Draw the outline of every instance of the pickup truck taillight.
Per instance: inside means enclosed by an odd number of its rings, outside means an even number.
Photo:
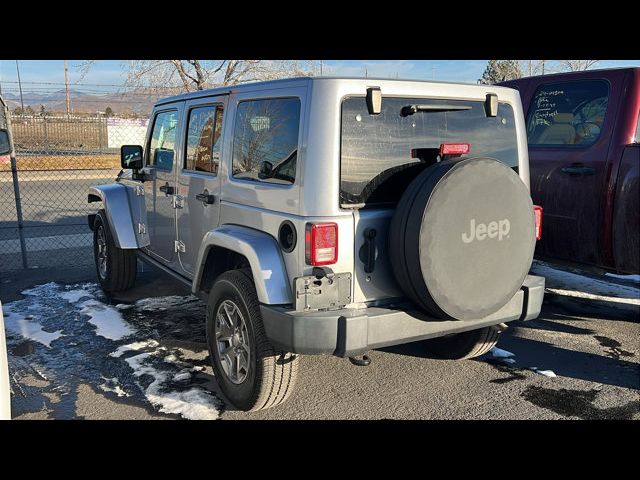
[[[540,206],[534,205],[535,222],[536,228],[536,240],[541,240],[542,228],[543,208]]]
[[[338,252],[338,227],[336,223],[316,223],[318,224],[307,223],[305,231],[305,254],[306,264],[316,266],[332,264],[337,262]]]

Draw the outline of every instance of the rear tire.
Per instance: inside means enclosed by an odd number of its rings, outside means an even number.
[[[245,411],[256,411],[273,407],[286,401],[294,389],[298,366],[298,355],[275,350],[265,334],[256,291],[249,269],[227,271],[218,277],[210,293],[207,311],[207,342],[211,361],[216,379],[222,391],[234,406]]]
[[[104,210],[100,210],[97,214],[94,221],[93,235],[94,243],[93,241],[94,256],[97,274],[99,282],[103,290],[107,293],[112,293],[129,289],[134,286],[137,270],[137,262],[135,250],[131,249],[121,249],[116,247]]]
[[[475,330],[469,331],[461,333],[427,340],[424,341],[424,345],[429,352],[440,358],[455,360],[470,359],[484,354],[491,350],[497,343],[500,330],[495,326],[491,326]]]

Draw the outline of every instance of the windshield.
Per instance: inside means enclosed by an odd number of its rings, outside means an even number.
[[[416,98],[383,98],[381,114],[372,116],[368,112],[365,97],[351,97],[344,100],[342,106],[341,173],[341,204],[347,206],[397,202],[410,182],[421,169],[428,166],[418,158],[411,158],[411,149],[438,149],[442,143],[470,143],[470,157],[486,156],[495,158],[512,167],[518,167],[517,140],[513,109],[508,103],[500,103],[497,117],[486,117],[483,101],[470,101]],[[463,107],[469,109],[450,111],[419,111],[402,117],[403,107],[424,104]]]

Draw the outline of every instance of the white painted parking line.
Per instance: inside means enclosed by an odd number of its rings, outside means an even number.
[[[25,239],[26,247],[28,252],[53,250],[58,249],[65,248],[84,247],[92,245],[93,233],[76,234],[40,237],[31,237]],[[21,249],[19,239],[8,240],[0,241],[0,254],[7,254],[20,253]]]

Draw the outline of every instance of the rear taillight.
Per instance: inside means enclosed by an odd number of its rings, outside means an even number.
[[[305,231],[305,258],[308,265],[318,266],[332,264],[337,262],[338,252],[338,227],[336,223],[319,223],[315,224],[307,223]]]
[[[444,143],[440,145],[440,156],[447,155],[459,155],[468,154],[470,151],[470,143]]]
[[[534,206],[535,221],[536,231],[536,240],[541,240],[542,228],[543,208],[539,206],[535,205]]]

